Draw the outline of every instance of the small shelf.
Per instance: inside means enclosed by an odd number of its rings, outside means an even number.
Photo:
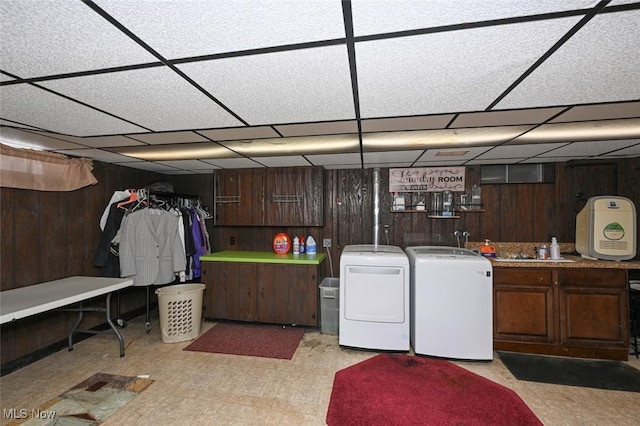
[[[425,213],[429,214],[429,217],[446,218],[455,217],[459,217],[460,214],[473,213],[482,213],[486,210],[482,209],[476,210],[463,210],[455,211],[453,216],[448,216],[438,215],[433,212],[426,210],[404,209],[406,210],[391,210],[391,213]]]
[[[461,217],[458,215],[445,216],[439,215],[428,215],[428,218],[441,219],[457,219]]]

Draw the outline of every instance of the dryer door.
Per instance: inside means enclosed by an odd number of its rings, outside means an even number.
[[[405,285],[405,268],[390,266],[352,266],[346,265],[346,275],[343,281],[344,289],[344,315],[346,320],[386,323],[403,323],[405,319],[405,293],[407,289]]]

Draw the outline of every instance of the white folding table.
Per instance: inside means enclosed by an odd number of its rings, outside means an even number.
[[[105,312],[107,322],[118,338],[120,345],[120,357],[124,356],[124,338],[117,329],[111,318],[111,293],[133,285],[133,280],[129,278],[114,278],[79,276],[74,276],[66,278],[0,292],[0,324],[4,324],[54,309],[63,308],[68,311],[74,311],[79,313],[79,317],[70,331],[68,337],[68,347],[69,351],[73,350],[73,333],[78,332],[97,333],[91,330],[77,330],[82,321],[84,312],[91,311]],[[106,303],[105,308],[95,307],[83,307],[81,302],[106,294]],[[79,303],[79,308],[64,308],[75,303]]]

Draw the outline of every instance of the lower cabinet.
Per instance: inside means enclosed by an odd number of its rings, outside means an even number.
[[[206,285],[204,296],[204,316],[207,318],[283,324],[293,324],[311,326],[318,326],[318,288],[320,279],[318,275],[319,267],[315,265],[303,265],[237,262],[203,262],[203,281]]]
[[[592,358],[627,360],[629,343],[628,294],[627,271],[615,269],[527,268],[494,268],[494,349],[499,350]]]

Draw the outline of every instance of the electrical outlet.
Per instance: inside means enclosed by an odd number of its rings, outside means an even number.
[[[332,243],[331,239],[329,239],[325,238],[324,240],[323,238],[323,247],[328,248],[330,248],[332,244]]]

